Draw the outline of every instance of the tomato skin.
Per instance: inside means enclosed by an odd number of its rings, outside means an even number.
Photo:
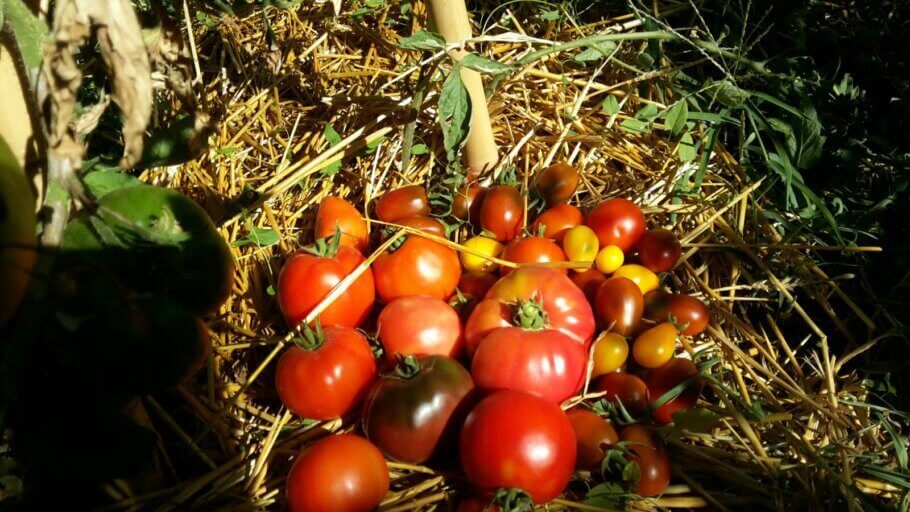
[[[575,465],[576,443],[571,424],[558,405],[532,395],[518,391],[507,390],[497,392],[482,400],[467,417],[460,437],[462,466],[468,480],[482,492],[492,492],[499,488],[517,488],[526,491],[535,503],[545,503],[557,497],[567,485]]]
[[[304,418],[323,420],[338,418],[350,412],[358,406],[368,391],[376,375],[376,366],[370,346],[365,337],[358,331],[352,328],[339,326],[328,326],[323,329],[324,343],[314,350],[308,350],[295,345],[286,350],[277,363],[275,379],[277,391],[282,401],[292,412]]]
[[[538,194],[546,200],[547,204],[551,206],[557,204],[566,202],[574,195],[580,180],[579,172],[572,166],[566,163],[561,162],[553,164],[539,172],[536,177],[534,183],[534,187]]]
[[[710,316],[705,304],[700,300],[685,294],[670,294],[661,290],[655,290],[645,295],[645,317],[654,321],[661,322],[669,320],[671,316],[679,326],[686,326],[680,333],[687,336],[694,336],[704,331],[708,324]]]
[[[654,496],[664,491],[669,484],[671,471],[669,460],[665,452],[662,441],[654,430],[639,423],[624,427],[620,432],[619,440],[633,443],[628,446],[629,453],[626,458],[639,466],[641,476],[637,483],[633,485],[633,489],[640,495],[645,497]]]
[[[677,332],[676,328],[672,323],[664,322],[649,329],[640,334],[634,341],[632,350],[635,361],[642,367],[654,369],[670,361],[674,354],[676,343]]]
[[[595,265],[598,270],[605,274],[612,274],[622,267],[625,260],[624,254],[620,248],[614,245],[610,245],[602,248],[595,258]]]
[[[624,408],[634,417],[640,417],[645,411],[649,403],[648,389],[646,383],[636,376],[625,373],[610,373],[597,378],[592,382],[591,389],[595,391],[601,391],[606,392],[605,399],[612,402],[618,398],[622,403]]]
[[[337,227],[342,232],[340,244],[353,247],[362,253],[368,249],[369,243],[368,231],[366,222],[356,208],[345,200],[334,196],[326,196],[321,202],[316,214],[314,235],[316,239],[333,236]]]
[[[593,263],[598,253],[599,247],[599,243],[596,235],[591,229],[586,226],[576,226],[567,231],[562,242],[562,248],[568,260],[573,261],[581,261]],[[574,269],[577,271],[582,271],[585,269]]]
[[[456,512],[501,512],[502,510],[500,506],[491,504],[494,498],[490,497],[479,497],[473,496],[462,500],[459,504]]]
[[[455,195],[452,206],[452,215],[459,219],[469,221],[472,225],[476,226],[480,225],[480,214],[482,205],[487,195],[488,189],[477,184],[472,184],[465,187]]]
[[[656,273],[671,271],[676,265],[681,255],[681,245],[677,236],[671,231],[664,229],[652,229],[645,232],[638,244],[639,258],[643,266]]]
[[[517,327],[508,327],[494,330],[483,339],[475,352],[471,366],[471,373],[478,388],[484,392],[489,392],[507,389],[523,391],[556,403],[560,403],[578,392],[584,383],[587,355],[583,346],[563,333],[552,329],[528,330]]]
[[[705,382],[699,375],[698,367],[690,360],[682,358],[674,358],[653,371],[646,380],[652,404],[656,402],[666,393],[678,385],[689,379],[694,378],[690,384],[675,398],[654,409],[652,413],[653,419],[661,424],[667,424],[673,421],[672,414],[677,411],[692,408],[697,401]]]
[[[601,284],[597,291],[595,299],[595,310],[602,325],[611,332],[615,332],[624,336],[632,335],[642,316],[644,306],[642,293],[635,283],[625,277],[611,277]]]
[[[362,425],[367,438],[374,443],[388,456],[396,460],[413,464],[423,463],[457,439],[457,434],[473,403],[474,384],[468,371],[454,359],[438,355],[429,355],[417,358],[420,369],[414,376],[404,377],[393,371],[380,377],[374,384],[364,403]]]
[[[628,343],[624,337],[616,333],[606,333],[596,340],[594,349],[592,378],[598,377],[602,375],[615,372],[625,364],[629,351]]]
[[[444,300],[449,298],[455,290],[461,274],[461,269],[457,253],[452,249],[436,242],[416,235],[407,236],[404,243],[392,252],[385,251],[374,260],[372,267],[377,293],[384,302],[388,303],[398,297],[412,295],[429,295]]]
[[[554,242],[546,238],[533,236],[529,237],[522,237],[513,239],[505,248],[501,256],[505,260],[523,264],[531,264],[551,262],[564,262],[566,259],[562,249]],[[506,275],[515,269],[503,265],[500,269],[501,275]],[[563,268],[553,268],[553,270],[567,275],[569,269]]]
[[[533,223],[530,231],[536,234],[540,233],[541,226],[544,226],[543,237],[552,239],[560,244],[566,232],[570,229],[584,223],[584,217],[580,210],[574,206],[566,204],[558,204],[542,212]]]
[[[333,257],[320,257],[301,251],[290,257],[284,265],[279,276],[277,290],[278,303],[288,326],[293,327],[300,323],[313,308],[323,300],[336,285],[364,261],[363,255],[351,246],[340,246]],[[354,327],[360,326],[370,313],[375,299],[374,279],[371,270],[367,269],[339,296],[318,316],[322,325],[339,325]]]
[[[516,187],[504,185],[497,185],[489,189],[480,210],[480,225],[482,229],[491,233],[496,240],[502,242],[510,241],[519,235],[524,214],[524,203],[521,195]]]
[[[417,355],[436,354],[456,358],[460,357],[463,351],[462,326],[456,310],[446,302],[438,298],[422,295],[398,297],[385,306],[380,313],[377,320],[378,335],[385,350],[386,360],[394,363],[397,355]]]
[[[480,236],[475,236],[465,241],[462,245],[466,248],[486,256],[497,258],[501,256],[504,249],[503,244],[491,238]],[[462,250],[459,254],[460,261],[465,270],[472,272],[492,272],[498,269],[499,264],[486,258]]]
[[[614,277],[624,277],[634,282],[640,288],[642,295],[657,288],[659,284],[659,278],[651,271],[643,266],[636,264],[626,264],[617,269],[613,274]]]
[[[461,275],[458,286],[458,290],[465,296],[476,299],[481,299],[499,278],[495,274],[476,272],[466,272]]]
[[[389,476],[387,464],[380,451],[367,440],[352,434],[328,435],[300,453],[289,472],[286,487],[289,512],[365,512],[375,509],[389,491]]]
[[[586,224],[597,233],[601,246],[616,245],[626,253],[633,248],[640,240],[646,229],[646,220],[640,208],[632,202],[623,198],[611,198],[601,203],[588,214]]]
[[[406,226],[444,238],[446,237],[445,229],[441,222],[434,218],[425,216],[413,216],[397,219],[394,223],[401,226]],[[387,230],[381,230],[382,233],[381,240],[384,241],[397,229],[389,225],[391,229]]]
[[[387,192],[376,201],[375,212],[378,219],[385,222],[394,222],[404,218],[418,216],[428,216],[431,210],[425,189],[418,185],[410,185]]]
[[[619,439],[616,431],[608,421],[587,409],[576,408],[567,412],[567,416],[571,422],[576,438],[577,449],[576,468],[583,470],[599,471],[606,451],[617,443]]]
[[[595,269],[590,269],[579,273],[573,273],[570,277],[577,287],[583,291],[590,304],[594,304],[596,296],[597,290],[601,284],[607,280],[607,276]]]

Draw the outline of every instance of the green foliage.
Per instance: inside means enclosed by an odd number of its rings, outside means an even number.
[[[12,33],[24,64],[29,71],[35,71],[42,65],[43,45],[48,36],[48,30],[45,24],[34,16],[22,0],[0,0],[0,29],[8,27]]]
[[[324,136],[330,147],[340,143],[343,139],[331,124],[326,124],[324,131]],[[333,162],[322,169],[321,172],[324,176],[333,176],[341,170],[342,166],[342,160],[340,159]]]
[[[442,128],[445,151],[450,165],[455,165],[458,160],[458,153],[469,132],[471,116],[471,103],[470,98],[459,73],[459,67],[456,63],[446,79],[441,90],[438,103],[438,121]]]

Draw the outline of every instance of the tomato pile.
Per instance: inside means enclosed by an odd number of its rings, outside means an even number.
[[[574,167],[560,162],[536,174],[531,190],[546,209],[533,219],[526,219],[528,208],[519,188],[508,183],[485,187],[474,181],[458,191],[448,214],[434,217],[426,189],[411,185],[387,192],[372,204],[373,237],[361,212],[339,197],[325,197],[316,214],[316,245],[288,258],[278,280],[278,302],[289,328],[301,325],[303,333],[281,357],[276,370],[277,392],[290,411],[306,419],[357,419],[360,434],[328,435],[297,456],[287,482],[287,497],[292,511],[369,510],[377,506],[390,488],[385,458],[407,463],[452,466],[457,460],[470,487],[459,510],[507,510],[517,499],[542,505],[562,494],[576,471],[622,482],[628,490],[643,496],[658,496],[670,482],[670,458],[657,427],[674,422],[674,413],[695,406],[704,382],[679,339],[699,335],[709,324],[708,308],[698,299],[663,289],[661,274],[673,271],[681,257],[681,244],[672,230],[650,229],[640,207],[623,197],[604,200],[586,213],[569,203],[581,179]],[[317,315],[313,309],[344,279],[346,290]],[[369,247],[385,242],[382,251],[366,264]],[[331,485],[313,485],[319,475],[331,475]],[[445,240],[450,231],[460,235],[460,245]],[[410,229],[388,241],[402,225]]]

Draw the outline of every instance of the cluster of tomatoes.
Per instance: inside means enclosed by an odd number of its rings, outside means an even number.
[[[534,191],[549,206],[525,229],[525,199],[516,186],[467,184],[455,198],[452,213],[477,233],[459,247],[447,241],[445,226],[433,217],[425,189],[411,185],[388,192],[374,203],[374,218],[391,229],[376,230],[384,249],[359,276],[350,275],[364,263],[370,240],[366,222],[354,206],[334,196],[323,199],[316,217],[316,245],[289,258],[277,282],[279,305],[290,327],[304,322],[304,334],[280,358],[276,371],[277,392],[289,410],[304,418],[327,420],[359,413],[361,435],[329,435],[299,454],[288,476],[287,493],[291,511],[368,510],[378,505],[390,488],[386,458],[412,464],[442,464],[458,459],[473,492],[459,510],[500,510],[494,502],[522,497],[543,504],[563,493],[575,469],[600,472],[608,451],[638,469],[630,488],[644,497],[659,494],[669,483],[670,463],[658,432],[651,425],[673,422],[673,413],[695,404],[703,383],[692,360],[675,356],[678,336],[694,336],[706,328],[709,313],[698,299],[661,290],[658,274],[674,269],[681,255],[681,243],[671,231],[647,228],[644,213],[632,202],[618,197],[604,201],[585,215],[567,202],[574,194],[580,177],[573,167],[560,163],[540,171],[533,183]],[[347,289],[315,318],[307,317],[337,284],[348,277]],[[587,388],[585,399],[607,399],[614,422],[592,411],[589,400],[574,399]],[[374,333],[383,354],[377,359],[365,331]],[[387,240],[402,225],[408,235]],[[325,485],[317,475],[329,475],[333,485]],[[566,413],[560,405],[575,404]]]

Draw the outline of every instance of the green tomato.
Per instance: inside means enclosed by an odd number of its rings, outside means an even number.
[[[0,328],[6,323],[16,310],[28,286],[36,257],[36,229],[35,198],[24,174],[6,143],[0,138],[0,284]]]

